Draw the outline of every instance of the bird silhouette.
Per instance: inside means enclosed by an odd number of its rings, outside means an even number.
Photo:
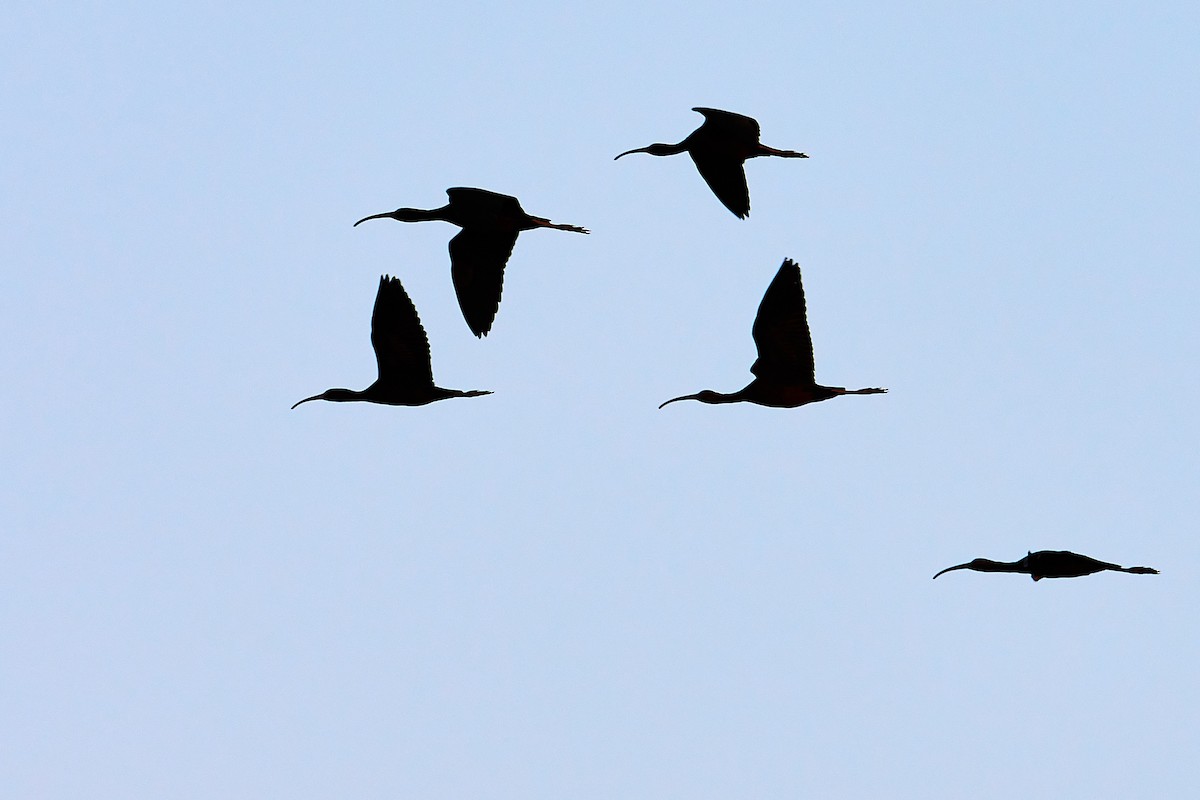
[[[1029,574],[1034,582],[1046,578],[1066,578],[1083,576],[1107,570],[1138,574],[1158,574],[1158,570],[1147,567],[1124,567],[1067,551],[1039,551],[1028,553],[1026,557],[1014,562],[999,562],[981,558],[974,559],[970,562],[946,568],[935,574],[935,578],[946,572],[963,569],[985,572],[1003,572]]]
[[[404,222],[439,220],[449,222],[463,229],[449,241],[452,278],[462,313],[472,332],[480,339],[490,331],[501,299],[504,270],[520,232],[537,228],[551,228],[587,234],[588,230],[578,226],[554,223],[549,220],[527,214],[515,197],[475,188],[456,187],[446,190],[450,202],[439,208],[430,210],[405,208],[366,217],[356,222],[356,226],[367,220],[389,218]]]
[[[792,408],[846,394],[874,394],[888,392],[882,388],[849,389],[823,386],[816,383],[810,330],[807,322],[805,298],[799,265],[786,258],[762,298],[752,332],[758,351],[758,358],[751,367],[755,379],[740,391],[728,394],[708,390],[667,400],[659,408],[676,401],[692,399],[711,404],[748,402],[771,407]]]
[[[772,148],[760,143],[760,125],[754,118],[734,113],[710,108],[696,107],[692,109],[705,117],[705,122],[678,144],[657,143],[622,153],[613,160],[629,154],[642,152],[657,156],[666,156],[688,152],[702,177],[719,200],[736,216],[744,219],[749,215],[750,203],[743,163],[748,159],[763,156],[775,156],[787,158],[809,158],[805,153]]]
[[[361,401],[393,405],[418,406],[453,397],[473,397],[491,394],[491,391],[445,389],[434,385],[428,339],[414,306],[399,279],[385,275],[381,277],[372,316],[371,339],[377,361],[378,379],[363,391],[340,388],[331,388],[322,393],[297,402],[292,408],[312,400],[322,400],[338,402]]]

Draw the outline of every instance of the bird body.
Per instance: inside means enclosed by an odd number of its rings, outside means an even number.
[[[297,402],[292,408],[312,400],[323,400],[335,402],[361,401],[392,405],[418,406],[453,397],[472,397],[491,394],[491,391],[445,389],[434,385],[428,339],[414,306],[398,278],[381,277],[373,312],[371,339],[376,356],[378,371],[378,379],[362,391],[339,388],[331,388],[322,393]]]
[[[1124,567],[1068,551],[1035,551],[1014,562],[1000,562],[979,558],[966,563],[946,568],[935,574],[935,578],[948,571],[963,569],[985,572],[1001,572],[1029,574],[1034,582],[1046,578],[1062,578],[1079,577],[1107,570],[1138,574],[1158,574],[1158,570],[1147,567]]]
[[[792,408],[842,395],[886,393],[887,389],[877,388],[852,389],[824,386],[816,383],[810,330],[807,322],[805,298],[799,265],[786,258],[761,300],[752,332],[758,351],[758,357],[750,369],[755,379],[740,391],[727,394],[708,390],[667,400],[659,408],[676,401],[689,399],[710,404],[745,402],[780,408]]]
[[[613,160],[629,154],[642,152],[657,156],[668,156],[688,152],[702,177],[719,200],[734,214],[740,218],[749,216],[750,204],[743,163],[748,159],[763,156],[774,156],[788,158],[809,158],[805,153],[768,147],[760,142],[760,125],[753,118],[731,112],[702,107],[695,107],[705,118],[705,122],[682,141],[676,144],[657,143],[622,153]]]
[[[479,338],[490,332],[501,299],[504,269],[521,231],[543,227],[588,234],[587,230],[577,226],[554,223],[547,219],[526,214],[515,197],[475,188],[455,187],[447,190],[448,204],[436,209],[402,208],[360,219],[354,225],[373,219],[388,218],[404,222],[416,222],[437,220],[449,222],[463,229],[449,243],[452,277],[461,310],[472,332]]]

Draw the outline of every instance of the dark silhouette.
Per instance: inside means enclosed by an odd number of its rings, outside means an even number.
[[[748,402],[771,407],[792,408],[846,394],[874,394],[887,392],[882,388],[847,389],[816,384],[810,331],[806,317],[805,297],[798,265],[787,258],[768,288],[760,304],[752,332],[758,351],[758,357],[750,369],[756,378],[740,391],[728,395],[708,390],[667,400],[659,408],[679,400],[692,399],[711,404]]]
[[[371,342],[375,351],[378,369],[378,379],[363,391],[332,388],[318,395],[300,401],[291,408],[312,400],[324,400],[337,402],[362,401],[393,405],[417,406],[453,397],[474,397],[493,393],[479,390],[466,391],[440,388],[434,385],[428,339],[414,306],[398,278],[382,276],[380,282],[372,316]]]
[[[1138,574],[1158,574],[1158,570],[1147,567],[1124,567],[1067,551],[1038,551],[1028,553],[1026,557],[1014,562],[999,562],[981,558],[974,559],[970,562],[950,567],[942,570],[932,577],[936,578],[946,572],[963,569],[985,572],[1001,572],[1029,574],[1034,582],[1046,578],[1066,578],[1083,576],[1107,570]]]
[[[743,163],[748,159],[763,156],[776,156],[788,158],[809,158],[805,153],[771,148],[760,143],[760,126],[753,118],[734,113],[710,108],[697,107],[692,109],[704,115],[705,122],[678,144],[657,143],[622,153],[613,160],[629,154],[642,152],[657,156],[668,156],[688,151],[702,177],[719,200],[735,215],[744,219],[749,215],[750,203]]]
[[[462,313],[472,332],[481,338],[490,331],[501,299],[504,269],[520,232],[537,228],[551,228],[587,234],[588,230],[578,226],[559,224],[526,213],[516,198],[476,188],[455,187],[447,190],[449,201],[445,206],[431,210],[404,208],[363,218],[353,225],[372,219],[389,218],[404,222],[436,220],[447,221],[464,229],[449,241],[453,282]]]

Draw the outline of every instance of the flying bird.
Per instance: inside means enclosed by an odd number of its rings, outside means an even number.
[[[760,143],[760,125],[755,119],[735,113],[710,108],[696,107],[691,110],[701,113],[706,118],[703,124],[677,144],[658,143],[621,153],[614,160],[629,154],[642,152],[657,156],[667,156],[688,152],[702,177],[719,200],[736,216],[744,219],[749,215],[750,203],[743,163],[748,159],[763,156],[775,156],[787,158],[809,158],[805,153],[772,148]]]
[[[357,226],[367,220],[389,218],[404,222],[439,220],[449,222],[463,229],[449,241],[452,278],[462,313],[472,332],[481,338],[490,332],[501,298],[504,270],[520,232],[537,228],[550,228],[588,234],[588,230],[578,226],[552,223],[549,219],[527,215],[516,198],[481,189],[457,187],[446,190],[450,202],[439,208],[430,210],[405,208],[366,217],[353,224]]]
[[[799,265],[786,258],[762,299],[752,331],[759,357],[750,368],[755,380],[739,391],[729,394],[708,390],[667,400],[659,408],[676,401],[689,399],[711,404],[748,402],[771,407],[792,408],[846,394],[875,394],[888,392],[883,388],[849,389],[816,384],[810,331],[806,316],[806,306]]]
[[[322,393],[297,402],[292,408],[312,400],[322,400],[338,402],[361,401],[393,405],[418,406],[453,397],[473,397],[491,394],[491,391],[443,389],[434,385],[428,339],[414,306],[399,279],[385,275],[381,277],[372,316],[371,342],[375,352],[378,370],[378,379],[363,391],[340,388],[331,388]]]
[[[1003,572],[1029,574],[1034,582],[1046,578],[1066,578],[1083,576],[1107,570],[1138,574],[1159,574],[1158,570],[1147,567],[1124,567],[1067,551],[1039,551],[1028,553],[1026,557],[1014,562],[999,562],[981,558],[944,569],[932,577],[936,578],[946,572],[963,569],[985,572]]]

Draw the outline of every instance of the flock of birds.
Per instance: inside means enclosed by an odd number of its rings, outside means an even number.
[[[462,228],[449,242],[451,275],[460,309],[472,333],[481,338],[490,332],[500,304],[505,268],[521,231],[545,228],[588,234],[588,229],[527,214],[515,197],[476,188],[448,188],[448,203],[436,209],[402,208],[361,218],[354,225],[375,219],[391,219],[402,222],[445,221]],[[886,388],[847,389],[816,384],[811,338],[799,265],[786,258],[763,296],[751,331],[759,354],[751,369],[754,379],[738,392],[724,393],[707,390],[666,400],[659,408],[684,399],[713,404],[744,402],[789,409],[843,395],[886,394]],[[378,378],[363,391],[335,387],[297,402],[292,408],[313,400],[338,402],[359,401],[414,407],[449,398],[483,396],[491,391],[446,389],[434,384],[428,339],[412,301],[397,277],[381,276],[371,320],[371,340],[377,360]],[[805,153],[768,147],[760,142],[760,125],[752,117],[699,106],[693,109],[705,117],[702,125],[677,144],[656,143],[619,154],[614,160],[639,152],[661,157],[687,152],[714,195],[734,215],[744,220],[751,210],[743,162],[756,157],[809,158]],[[959,569],[1030,574],[1031,579],[1077,577],[1108,570],[1139,574],[1158,574],[1150,567],[1123,567],[1067,551],[1037,551],[1011,563],[980,558],[939,571],[934,577]]]

